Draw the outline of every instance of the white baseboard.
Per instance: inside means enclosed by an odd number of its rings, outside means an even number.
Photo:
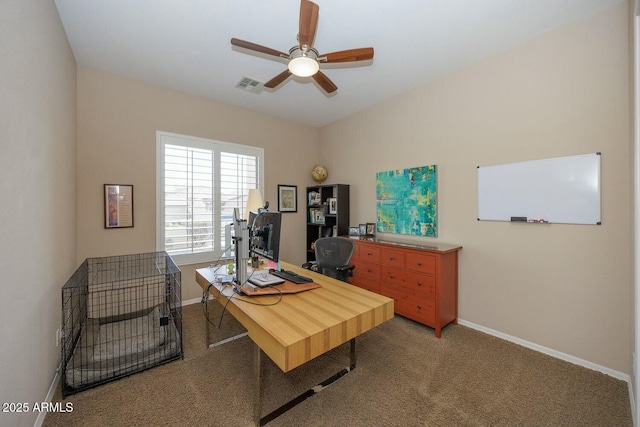
[[[630,375],[575,357],[534,343],[529,342],[477,324],[460,319],[457,320],[459,324],[517,344],[562,360],[593,370],[603,373],[612,377],[626,382],[628,386],[633,425],[636,425],[636,411],[634,394],[633,390],[633,386]]]
[[[633,424],[635,426],[637,426],[636,417],[636,411],[634,394],[632,381],[628,381],[628,386],[631,405],[631,412]]]
[[[625,381],[629,384],[631,383],[629,375],[570,355],[512,336],[459,318],[458,322],[459,324],[517,344],[562,360],[593,370],[598,371],[605,374],[620,380]]]
[[[202,302],[202,298],[195,298],[193,299],[187,300],[183,300],[182,303],[183,308],[185,306]]]
[[[43,402],[51,403],[56,389],[57,389],[59,380],[60,379],[61,365],[59,365],[56,371],[52,382],[48,392],[44,401]],[[47,413],[46,411],[40,411],[33,427],[40,427],[43,425],[45,417],[46,417]]]

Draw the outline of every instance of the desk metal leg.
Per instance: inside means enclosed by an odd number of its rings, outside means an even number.
[[[352,338],[350,342],[350,370],[351,370],[355,369],[356,365],[356,339]]]
[[[260,354],[261,350],[256,344],[255,360],[254,368],[256,371],[256,391],[254,413],[257,426],[263,426],[303,401],[327,387],[348,373],[356,367],[356,338],[350,340],[350,365],[337,373],[288,402],[264,417],[260,418],[262,409],[262,392],[263,388],[261,370]]]
[[[205,334],[205,342],[209,347],[209,336],[210,326],[209,324],[210,322],[208,318],[208,303],[209,305],[208,298],[202,303],[205,304],[205,321],[206,327]]]
[[[264,425],[261,422],[263,386],[263,379],[261,365],[261,350],[259,346],[254,343],[254,373],[256,381],[255,380],[254,401],[254,418],[256,426],[260,426]]]
[[[248,332],[245,332],[225,339],[208,344],[208,347],[211,348],[227,343],[246,336],[248,335]]]
[[[205,333],[206,333],[205,341],[208,347],[211,348],[227,343],[243,337],[248,335],[248,331],[228,338],[211,343],[209,340],[210,328],[210,321],[208,318],[208,310],[205,310],[206,317],[205,319],[206,325],[206,329]],[[209,301],[206,301],[207,306],[208,308]]]

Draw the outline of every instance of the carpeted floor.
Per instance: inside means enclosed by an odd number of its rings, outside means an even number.
[[[441,339],[435,339],[433,330],[404,318],[397,317],[357,339],[357,368],[322,391],[306,400],[270,423],[273,427],[331,426],[631,426],[632,422],[627,383],[588,369],[568,363],[459,325],[445,327]],[[253,372],[254,345],[247,336],[211,350],[205,345],[205,321],[200,303],[183,308],[185,358],[114,382],[70,396],[64,401],[73,403],[73,412],[47,414],[43,426],[252,426],[254,382]],[[284,375],[264,354],[262,358],[266,386],[263,415],[347,366],[349,361],[349,348],[346,344]],[[235,332],[243,328],[227,313],[218,336],[224,331]],[[216,323],[220,318],[219,305],[212,303],[210,316]],[[62,401],[59,387],[53,402]]]

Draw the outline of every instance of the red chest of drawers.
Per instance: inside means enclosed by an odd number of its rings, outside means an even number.
[[[458,274],[458,253],[462,246],[438,244],[432,246],[412,245],[380,240],[354,239],[355,249],[351,262],[355,267],[350,282],[354,285],[389,297],[394,299],[395,313],[431,327],[435,329],[435,336],[439,338],[443,327],[450,323],[457,324]]]

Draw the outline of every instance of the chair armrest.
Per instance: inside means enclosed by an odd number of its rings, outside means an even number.
[[[345,265],[336,267],[336,270],[339,271],[350,271],[354,269],[355,267],[354,265],[349,264]]]

